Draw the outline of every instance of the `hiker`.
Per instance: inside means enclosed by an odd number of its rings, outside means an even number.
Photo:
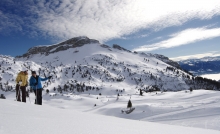
[[[44,79],[40,77],[37,75],[36,76],[36,71],[32,71],[32,75],[29,81],[30,85],[30,86],[34,91],[36,97],[35,102],[35,104],[42,105],[42,90],[43,90],[42,86],[41,81],[45,81],[49,79],[51,79],[52,76],[47,77],[49,78],[44,78]]]
[[[16,87],[16,99],[17,101],[21,101],[20,95],[21,96],[22,94],[22,102],[26,102],[26,88],[28,85],[28,80],[27,82],[28,78],[28,70],[24,69],[23,70],[25,71],[20,71],[22,72],[18,73],[16,80],[16,84],[17,82]]]

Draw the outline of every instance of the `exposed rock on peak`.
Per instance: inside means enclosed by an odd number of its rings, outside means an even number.
[[[75,47],[79,47],[85,45],[86,44],[90,44],[99,43],[99,41],[97,40],[87,38],[89,37],[83,36],[79,36],[81,37],[76,37],[63,42],[58,44],[58,45],[62,46],[63,45],[67,45],[65,44],[70,45],[71,45]]]
[[[26,53],[21,56],[18,56],[15,58],[28,57],[33,54],[40,54],[38,53],[48,55],[51,53],[53,53],[69,49],[70,48],[80,47],[86,44],[100,44],[98,40],[90,39],[89,38],[84,36],[79,36],[81,37],[75,37],[68,40],[55,45],[43,46],[37,46],[29,49],[27,53]]]
[[[113,48],[120,50],[125,50],[123,51],[132,52],[116,44],[113,44]]]

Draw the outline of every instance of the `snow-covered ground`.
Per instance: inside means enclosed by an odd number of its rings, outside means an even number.
[[[3,134],[117,134],[144,134],[148,133],[153,134],[196,134],[194,133],[203,134],[219,134],[219,131],[203,129],[195,128],[191,128],[161,124],[139,121],[130,120],[104,116],[91,114],[87,113],[78,112],[73,110],[66,110],[44,106],[39,106],[11,101],[12,100],[0,100],[0,133]]]
[[[26,57],[15,58],[8,56],[0,55],[0,94],[6,95],[6,100],[0,100],[0,132],[9,133],[44,133],[121,133],[154,133],[158,134],[165,133],[219,133],[220,129],[220,92],[216,91],[200,90],[195,90],[189,93],[188,89],[192,87],[196,89],[214,87],[208,83],[202,83],[193,80],[193,76],[158,59],[150,54],[138,53],[134,53],[113,48],[106,48],[99,44],[87,44],[76,48],[70,48],[64,51],[59,51],[48,55],[43,53],[33,54]],[[30,74],[30,70],[34,70],[42,77],[53,76],[51,80],[42,83],[44,87],[43,96],[43,106],[37,106],[33,105],[35,96],[31,92],[26,104],[15,101],[15,80],[16,76],[23,68],[28,69]],[[135,108],[133,112],[129,114],[122,113],[121,111],[126,109],[129,99]],[[141,96],[139,94],[139,89],[148,92]],[[195,128],[186,128],[178,126],[197,127]],[[180,125],[176,126],[163,125],[165,124]],[[44,91],[49,89],[49,95]],[[176,92],[162,92],[171,90]],[[161,124],[148,123],[155,122]],[[211,129],[218,131],[206,130]],[[113,117],[107,117],[105,116],[115,116]],[[13,129],[9,129],[11,125]]]
[[[54,107],[60,109],[69,111],[78,111],[88,113],[95,113],[93,114],[112,116],[127,119],[161,123],[158,127],[163,124],[169,124],[183,126],[200,128],[207,129],[212,129],[220,131],[220,92],[216,91],[200,90],[194,90],[192,93],[183,91],[175,92],[162,92],[144,93],[144,96],[140,96],[137,94],[120,96],[118,100],[115,95],[102,96],[89,94],[88,92],[81,94],[72,94],[64,93],[62,96],[58,94],[54,97],[52,93],[47,95],[44,90],[43,95],[43,106],[42,110],[45,111],[46,116],[47,110],[44,108]],[[15,93],[9,92],[4,92],[6,98],[11,104],[16,106],[21,103],[14,101],[15,97]],[[124,114],[120,111],[127,108],[127,103],[130,98],[133,105],[136,109],[130,114]],[[29,100],[27,97],[27,102],[25,105],[32,107],[34,100],[34,95],[32,92],[30,95],[31,105]],[[6,113],[14,110],[2,110]],[[98,106],[93,106],[96,104]],[[1,90],[0,93],[3,93]]]
[[[201,75],[201,77],[208,78],[209,79],[216,80],[216,81],[220,80],[220,74],[207,74],[205,75]]]

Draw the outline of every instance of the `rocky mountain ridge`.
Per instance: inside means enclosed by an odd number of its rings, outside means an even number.
[[[52,53],[55,53],[61,51],[68,50],[66,49],[80,47],[86,44],[96,44],[96,43],[100,44],[98,40],[90,39],[88,37],[82,36],[80,37],[78,37],[72,38],[68,40],[55,45],[43,46],[37,46],[29,49],[27,53],[26,53],[21,56],[17,56],[16,58],[29,57],[30,55],[37,54],[43,54],[48,55]]]

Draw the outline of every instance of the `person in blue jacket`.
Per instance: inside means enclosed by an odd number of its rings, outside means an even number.
[[[42,90],[43,90],[42,86],[41,81],[45,81],[51,78],[52,76],[47,77],[49,78],[44,78],[44,79],[40,77],[37,75],[36,76],[36,71],[32,71],[32,76],[30,78],[29,82],[30,86],[34,91],[36,97],[35,102],[35,104],[42,105]]]

